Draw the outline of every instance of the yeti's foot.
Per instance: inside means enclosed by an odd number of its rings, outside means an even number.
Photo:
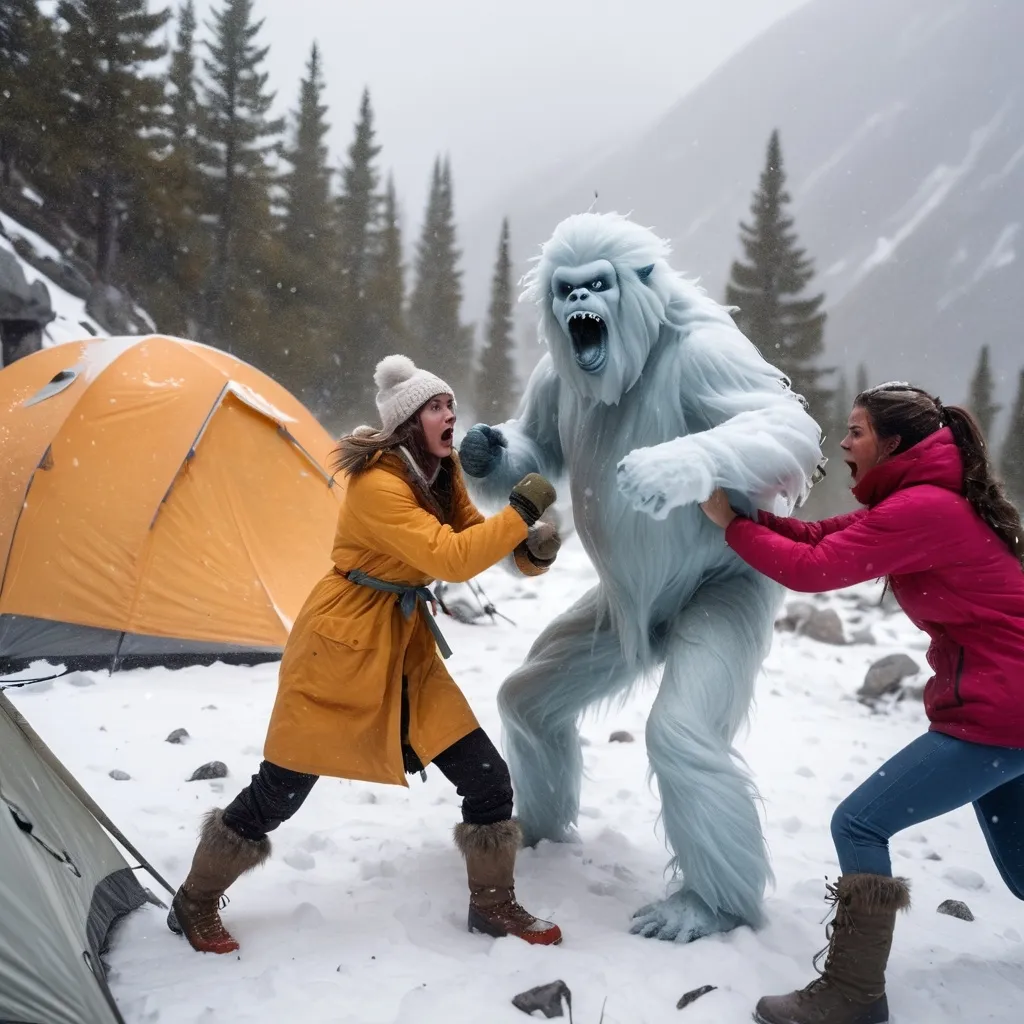
[[[633,916],[633,923],[630,929],[631,933],[667,941],[690,942],[708,935],[731,930],[743,922],[731,915],[713,912],[696,894],[684,890],[673,894],[663,900],[640,908]]]
[[[522,848],[534,848],[543,840],[556,843],[579,843],[580,841],[577,831],[571,826],[564,826],[551,823],[530,823],[518,818],[522,834]]]

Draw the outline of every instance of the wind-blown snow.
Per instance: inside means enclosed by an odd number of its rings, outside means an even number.
[[[905,650],[924,666],[922,637],[901,617],[858,611],[852,596],[878,600],[880,585],[831,599],[851,630],[871,623],[878,645],[827,646],[779,632],[760,680],[751,730],[739,742],[763,793],[766,828],[778,883],[767,904],[769,923],[759,934],[745,928],[684,947],[629,935],[630,912],[663,892],[666,853],[654,826],[659,804],[646,781],[644,726],[654,687],[584,724],[586,769],[579,845],[543,845],[520,856],[518,895],[529,909],[562,925],[564,945],[547,949],[467,934],[465,874],[450,839],[459,799],[435,767],[407,790],[323,778],[297,816],[273,834],[274,854],[267,866],[237,882],[223,916],[242,944],[239,956],[200,956],[167,930],[156,907],[136,912],[119,928],[110,957],[113,990],[128,1024],[249,1024],[291,1021],[334,1024],[527,1024],[510,999],[520,991],[561,978],[571,987],[576,1024],[597,1024],[604,1004],[604,1024],[746,1024],[757,997],[808,983],[812,955],[823,946],[823,882],[839,873],[828,824],[838,800],[927,725],[920,703],[908,701],[875,715],[851,699],[870,663],[885,654]],[[25,715],[125,833],[174,885],[187,874],[201,813],[229,801],[257,767],[275,689],[276,666],[92,673],[9,693]],[[1024,995],[1024,908],[1003,887],[969,807],[901,834],[892,845],[895,869],[912,880],[915,907],[898,922],[889,978],[890,1006],[898,1024],[961,1024],[965,1021],[1018,1022]],[[491,736],[500,737],[494,695],[503,676],[520,662],[540,628],[595,581],[577,540],[569,540],[551,574],[523,582],[495,569],[480,578],[489,598],[517,624],[464,625],[444,618],[441,625],[455,652],[449,666]],[[193,768],[215,758],[230,766],[227,780],[187,783]],[[970,924],[934,913],[946,898],[965,899],[978,919]],[[674,1009],[681,994],[705,984],[719,987],[682,1011]],[[183,725],[193,738],[179,747],[162,740]],[[608,743],[615,729],[630,730],[636,743]],[[132,775],[128,782],[108,777],[116,767]]]
[[[960,163],[954,166],[943,165],[935,168],[921,185],[915,195],[893,219],[902,222],[892,236],[878,239],[874,250],[859,268],[851,287],[877,267],[893,258],[900,245],[905,241],[934,213],[940,209],[947,196],[974,167],[985,146],[994,136],[1005,114],[1005,109],[1001,109],[989,122],[972,133],[967,151]]]
[[[1017,256],[1012,243],[1020,228],[1020,223],[1014,222],[1003,228],[992,247],[978,265],[968,281],[956,288],[949,291],[937,304],[940,311],[949,307],[961,296],[966,294],[987,275],[1011,265]]]

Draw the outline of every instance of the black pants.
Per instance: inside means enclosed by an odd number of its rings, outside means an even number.
[[[478,728],[436,756],[433,762],[456,788],[463,800],[462,809],[463,821],[473,824],[488,824],[508,820],[512,814],[513,796],[509,772],[506,764],[484,731]],[[295,814],[311,791],[319,776],[292,771],[264,760],[251,782],[226,808],[223,815],[224,823],[247,839],[259,840]]]

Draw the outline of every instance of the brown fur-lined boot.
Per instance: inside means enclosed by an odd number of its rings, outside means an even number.
[[[468,929],[496,937],[513,935],[533,944],[550,945],[561,943],[562,935],[557,925],[538,919],[526,911],[516,900],[514,889],[514,867],[517,850],[521,842],[521,831],[518,823],[509,820],[485,825],[459,823],[454,830],[455,843],[466,861],[470,898]]]
[[[819,978],[803,989],[783,996],[763,997],[757,1005],[753,1019],[761,1024],[886,1024],[889,1018],[885,987],[885,971],[890,951],[897,912],[910,906],[909,886],[905,879],[871,874],[851,874],[840,878],[836,884],[827,886],[827,899],[835,907],[835,919],[827,926],[828,942],[824,967]]]
[[[200,839],[188,876],[175,895],[167,920],[168,927],[174,932],[185,936],[194,949],[201,952],[228,953],[239,949],[239,944],[224,927],[219,912],[226,889],[242,875],[260,865],[269,857],[271,849],[269,838],[253,841],[242,836],[223,823],[221,809],[214,809],[205,816],[200,831]]]

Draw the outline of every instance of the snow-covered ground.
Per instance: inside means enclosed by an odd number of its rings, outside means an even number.
[[[110,957],[113,991],[130,1024],[295,1021],[341,1024],[511,1024],[528,1019],[510,1004],[515,993],[561,978],[571,987],[575,1024],[616,1024],[737,1024],[748,1021],[756,998],[810,981],[810,956],[823,945],[823,881],[839,873],[828,830],[832,809],[863,777],[927,726],[920,704],[907,701],[876,715],[852,699],[869,663],[885,654],[904,650],[924,665],[921,637],[902,617],[858,610],[852,594],[829,599],[851,627],[870,624],[878,644],[835,647],[779,632],[760,680],[752,723],[739,743],[759,782],[777,883],[768,899],[769,925],[757,935],[747,928],[685,946],[629,935],[631,911],[663,893],[666,854],[655,826],[659,803],[646,778],[644,723],[654,690],[647,686],[620,707],[584,723],[586,770],[579,845],[543,845],[521,854],[517,890],[526,907],[561,924],[566,941],[555,949],[467,934],[465,873],[448,837],[458,814],[458,798],[435,768],[407,790],[323,778],[297,816],[273,834],[274,854],[267,866],[234,886],[224,918],[242,945],[240,956],[200,956],[165,928],[161,911],[147,906],[120,928]],[[187,872],[200,814],[229,800],[257,766],[275,688],[275,666],[79,675],[8,694],[117,824],[175,885]],[[914,908],[899,921],[889,973],[890,1006],[897,1024],[1018,1023],[1024,1016],[1024,907],[1003,888],[969,808],[901,834],[893,843],[894,865],[913,881]],[[442,623],[456,655],[449,664],[491,736],[500,736],[494,694],[544,623],[593,583],[592,569],[574,538],[548,577],[524,583],[496,570],[481,578],[489,596],[517,625]],[[186,783],[194,768],[214,758],[227,762],[229,779]],[[947,897],[966,900],[977,918],[971,924],[934,912]],[[681,1011],[675,1008],[681,995],[704,984],[718,987]],[[179,726],[192,735],[184,746],[163,742]],[[609,734],[628,729],[636,743],[610,743]],[[859,590],[859,596],[878,599],[880,586]],[[112,768],[131,774],[126,782],[110,778]]]

